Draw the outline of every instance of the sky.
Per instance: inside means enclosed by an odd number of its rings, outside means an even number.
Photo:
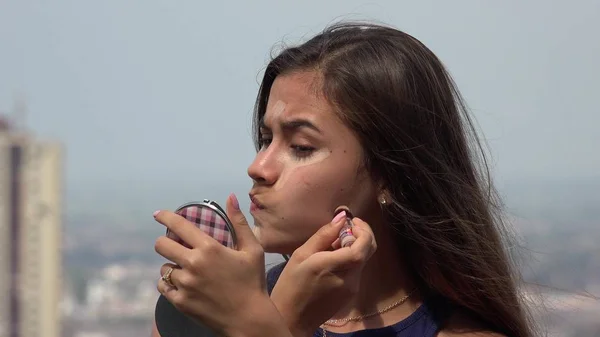
[[[236,1],[167,1],[149,0],[63,1],[0,0],[0,111],[11,113],[15,96],[23,97],[27,103],[26,127],[39,138],[57,140],[66,146],[65,185],[70,197],[104,192],[118,197],[121,192],[156,193],[168,188],[185,190],[185,198],[200,194],[201,186],[226,186],[243,195],[251,184],[245,170],[255,155],[251,139],[251,114],[261,75],[273,51],[282,45],[300,43],[330,24],[342,20],[368,20],[392,25],[418,38],[436,53],[450,71],[470,107],[491,150],[494,174],[499,182],[533,179],[559,180],[581,178],[600,179],[599,131],[600,117],[597,101],[600,75],[599,1],[585,0],[573,2],[523,1]]]

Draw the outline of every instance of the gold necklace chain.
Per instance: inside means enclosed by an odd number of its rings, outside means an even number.
[[[357,321],[377,315],[380,315],[404,303],[417,289],[413,289],[412,291],[397,301],[384,308],[371,313],[342,319],[331,319],[322,324],[325,325],[338,327],[342,326],[351,321]],[[327,331],[322,325],[321,327],[323,334],[322,336],[325,337],[327,336]],[[337,325],[341,322],[342,324]]]

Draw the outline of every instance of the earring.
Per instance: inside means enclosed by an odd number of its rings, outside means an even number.
[[[381,205],[386,205],[387,203],[387,201],[384,195],[382,195],[378,198],[380,199],[378,200]]]

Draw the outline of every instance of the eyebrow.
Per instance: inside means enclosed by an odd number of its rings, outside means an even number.
[[[281,128],[285,131],[292,132],[302,128],[306,128],[311,129],[319,133],[322,133],[320,129],[313,124],[313,123],[306,119],[292,119],[294,120],[285,121],[280,123]],[[270,128],[265,124],[264,119],[261,119],[259,124],[261,129],[265,129],[270,130]]]

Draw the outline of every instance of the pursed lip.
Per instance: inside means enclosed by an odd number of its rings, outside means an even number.
[[[255,195],[256,194],[250,193],[249,195],[251,202],[251,211],[256,210],[261,210],[265,208],[263,204],[258,201]]]

